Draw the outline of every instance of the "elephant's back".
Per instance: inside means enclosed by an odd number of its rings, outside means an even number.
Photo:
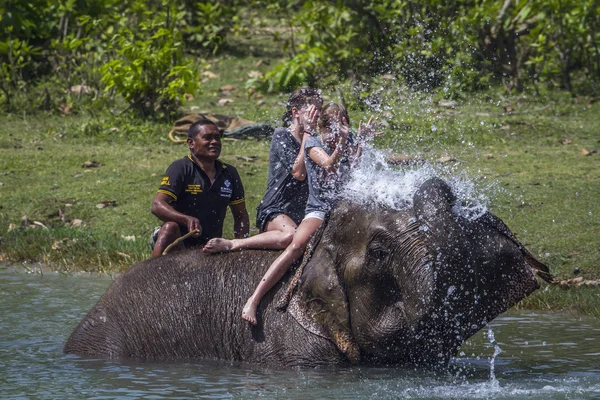
[[[274,302],[288,277],[265,296],[261,305],[261,320],[258,327],[251,327],[241,319],[242,306],[279,252],[265,251],[248,251],[219,255],[206,255],[199,251],[189,251],[147,260],[132,267],[113,282],[99,301],[74,331],[65,347],[65,352],[115,358],[116,357],[164,359],[207,358],[263,362],[289,364],[284,347],[294,347],[292,342],[305,340],[307,333],[287,315],[275,311]]]

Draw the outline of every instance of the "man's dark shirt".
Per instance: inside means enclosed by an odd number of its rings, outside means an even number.
[[[202,229],[198,242],[204,243],[213,238],[222,236],[222,229],[227,207],[231,205],[239,204],[244,202],[244,191],[240,177],[236,169],[232,166],[217,160],[215,164],[217,170],[214,182],[211,184],[209,177],[196,163],[190,155],[189,155],[172,163],[168,168],[157,192],[166,194],[173,199],[171,204],[176,211],[198,218]],[[182,234],[187,233],[187,227],[181,226]]]
[[[295,178],[292,173],[294,162],[300,150],[300,144],[287,128],[277,128],[273,134],[270,150],[267,188],[263,199],[257,208],[257,225],[260,229],[264,229],[264,224],[269,220],[269,216],[275,214],[285,214],[298,224],[303,220],[308,194],[308,185],[306,180],[300,181]]]

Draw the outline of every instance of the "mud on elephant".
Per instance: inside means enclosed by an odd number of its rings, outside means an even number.
[[[278,253],[270,251],[248,251],[218,255],[206,255],[199,251],[182,252],[141,262],[115,280],[98,302],[76,328],[65,345],[64,352],[108,358],[192,359],[203,358],[244,361],[265,364],[294,366],[342,365],[351,363],[444,366],[456,352],[462,343],[488,322],[540,287],[535,275],[550,281],[549,270],[525,249],[498,218],[489,213],[472,221],[452,212],[455,199],[447,183],[435,178],[424,183],[414,196],[412,209],[401,211],[343,203],[333,210],[328,222],[312,243],[303,263],[288,275],[264,298],[258,311],[259,323],[253,328],[239,317],[243,303]]]

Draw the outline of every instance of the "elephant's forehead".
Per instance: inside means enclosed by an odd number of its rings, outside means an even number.
[[[386,211],[378,213],[372,218],[368,219],[370,223],[370,228],[374,230],[386,230],[392,232],[402,232],[412,223],[416,222],[417,220],[413,215],[407,212],[397,211]]]

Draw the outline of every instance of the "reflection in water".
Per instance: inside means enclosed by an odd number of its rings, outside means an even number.
[[[73,328],[98,299],[110,282],[110,278],[96,278],[60,275],[55,273],[39,274],[14,273],[11,268],[0,268],[0,398],[73,399],[119,398],[124,399],[152,398],[333,398],[502,399],[579,399],[600,398],[600,320],[568,317],[563,315],[511,312],[492,322],[488,331],[482,331],[468,341],[445,373],[430,373],[391,367],[360,367],[326,370],[285,370],[260,368],[244,364],[210,361],[163,363],[87,359],[62,355],[62,347]],[[492,371],[489,366],[496,352],[496,356]]]

